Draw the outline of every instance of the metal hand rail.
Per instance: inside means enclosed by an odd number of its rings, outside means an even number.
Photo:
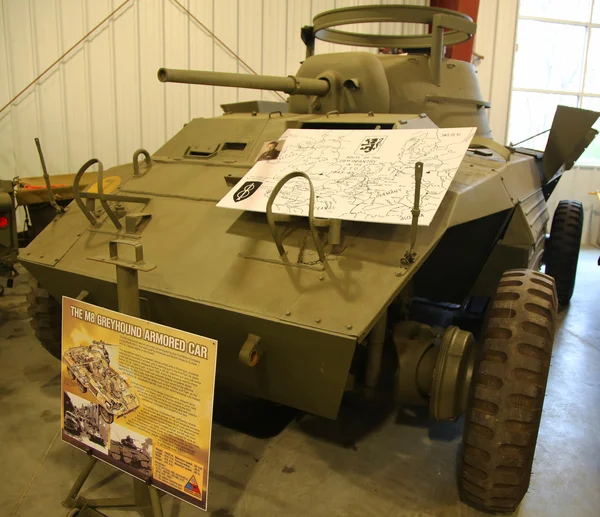
[[[97,159],[93,158],[83,164],[76,175],[73,186],[73,191],[75,202],[93,226],[97,224],[96,216],[92,213],[95,205],[94,200],[98,199],[110,219],[117,230],[121,230],[122,226],[116,215],[109,205],[107,201],[128,202],[145,204],[150,201],[150,198],[142,197],[126,196],[114,194],[105,194],[103,188],[103,163]],[[81,192],[79,186],[81,178],[88,168],[97,163],[98,165],[97,187],[98,193],[86,192]],[[90,206],[86,206],[82,199],[92,200]]]
[[[148,168],[152,165],[152,161],[150,156],[147,150],[140,148],[134,152],[133,157],[133,165],[134,173],[133,171],[134,176],[139,176],[139,164],[138,159],[140,154],[143,154],[144,156],[145,163]]]
[[[308,215],[309,227],[321,262],[325,264],[326,260],[323,246],[319,238],[318,232],[316,228],[314,217],[314,188],[310,178],[305,172],[296,171],[288,174],[281,178],[275,186],[268,199],[266,207],[266,211],[267,221],[280,256],[286,255],[286,251],[283,245],[275,223],[272,210],[272,206],[278,194],[284,185],[290,180],[299,177],[305,178],[308,182],[310,191],[310,195]]]

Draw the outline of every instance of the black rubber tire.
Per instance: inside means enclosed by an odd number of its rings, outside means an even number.
[[[77,380],[77,385],[79,389],[82,393],[86,393],[88,390],[86,386],[79,380]]]
[[[584,212],[581,202],[564,200],[559,202],[553,217],[545,260],[546,266],[545,272],[555,279],[559,304],[564,307],[569,303],[574,290],[584,217]]]
[[[505,272],[491,301],[483,334],[484,340],[480,358],[475,367],[464,430],[462,458],[459,474],[462,497],[468,504],[485,511],[510,513],[515,510],[528,490],[550,365],[558,304],[553,278],[536,271],[522,269]]]
[[[109,425],[113,423],[114,421],[114,415],[107,410],[102,406],[98,406],[101,418]]]
[[[31,318],[30,323],[38,340],[45,349],[57,359],[61,359],[61,327],[62,323],[61,304],[50,295],[48,291],[42,288],[36,280],[32,277],[30,280],[30,291],[28,295],[28,303],[29,301],[28,313]]]

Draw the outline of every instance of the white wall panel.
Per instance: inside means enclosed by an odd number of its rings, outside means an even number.
[[[14,108],[9,108],[0,114],[0,179],[8,179],[13,176],[16,169],[16,158],[14,148],[14,137],[13,112]],[[9,48],[7,38],[7,27],[8,21],[3,4],[0,4],[0,69],[6,72],[0,75],[0,105],[3,106],[9,101],[12,96],[11,80],[10,76],[11,72],[11,68],[9,65]]]
[[[174,3],[165,2],[164,18],[165,36],[165,60],[161,66],[177,69],[189,69],[190,62],[189,53],[189,21],[187,13]],[[171,84],[166,87],[166,135],[172,135],[179,131],[190,119],[190,105],[191,85],[177,84]],[[180,0],[180,3],[189,9],[188,0]],[[155,69],[152,81],[157,81]]]
[[[63,135],[64,145],[67,149],[66,168],[59,172],[74,172],[92,155],[92,139],[90,115],[90,93],[87,74],[86,61],[87,45],[83,45],[77,48],[58,65],[60,74],[63,93],[62,98],[63,120],[65,131]],[[84,4],[77,0],[58,0],[57,9],[58,25],[57,29],[60,45],[60,53],[56,58],[63,54],[74,44],[85,35],[84,24]],[[45,155],[47,159],[57,152],[42,141]],[[16,175],[27,176],[21,169],[17,168]]]
[[[47,168],[52,171],[64,170],[66,153],[66,148],[63,136],[65,131],[62,109],[62,88],[59,68],[57,67],[37,83],[35,96],[37,105],[37,135],[46,147],[54,151],[46,157]],[[36,0],[30,2],[32,16],[30,17],[32,38],[32,48],[36,75],[46,69],[60,54],[60,42],[56,32],[57,20],[56,0],[50,0],[46,1]],[[42,171],[38,161],[36,165],[38,171]],[[35,157],[36,152],[32,146],[32,153]],[[33,146],[33,141],[28,143]]]
[[[488,113],[493,138],[502,144],[506,143],[508,114],[510,109],[510,95],[512,83],[512,74],[518,6],[518,0],[497,0],[497,8],[494,15],[494,1],[487,0],[483,3],[484,17],[481,30],[478,29],[479,43],[476,38],[476,49],[487,49],[487,53],[477,51],[485,56],[483,63],[487,60],[486,68],[482,69],[481,76],[488,74],[489,80],[485,80],[489,85],[489,95],[488,99],[492,102],[492,106]],[[490,8],[492,13],[487,14]]]
[[[214,33],[234,52],[239,54],[238,39],[238,0],[219,0],[213,3],[214,15]],[[234,56],[215,41],[214,46],[215,57],[214,70],[222,72],[229,72],[236,73],[238,70],[238,61]],[[231,88],[214,88],[214,113],[217,114],[221,113],[220,105],[238,101],[238,93],[237,89]]]
[[[123,11],[119,13],[112,24],[111,45],[114,80],[115,109],[117,160],[120,163],[130,160],[132,155],[132,149],[136,149],[141,146],[140,111],[140,77],[138,63],[139,54],[138,23],[138,3],[133,3]],[[118,7],[118,0],[113,0],[113,8]]]
[[[197,70],[214,70],[214,48],[213,39],[206,29],[190,18],[189,35],[190,33],[190,69]],[[211,117],[215,115],[214,108],[214,88],[210,86],[206,86],[194,85],[191,89],[191,118],[204,117]],[[210,0],[190,0],[190,10],[199,21],[209,30],[213,30],[213,2]]]
[[[90,98],[89,96],[90,111],[92,150],[94,156],[104,162],[113,164],[118,163],[117,154],[118,131],[116,116],[116,103],[114,82],[115,76],[114,69],[113,38],[114,22],[99,29],[90,39],[86,47],[86,70],[89,84]],[[111,2],[107,0],[96,0],[85,4],[85,32],[91,30],[94,26],[111,12]]]
[[[16,53],[8,52],[7,57],[9,88],[11,94],[19,91],[27,85],[36,74],[34,59],[34,50],[32,44],[31,19],[30,3],[27,1],[5,3],[4,8],[5,21],[4,21],[5,39],[8,49],[19,49]],[[16,162],[30,175],[36,172],[36,163],[32,151],[33,138],[37,135],[37,108],[36,99],[38,86],[31,89],[28,95],[23,97],[11,107],[13,130],[13,148]],[[22,23],[12,23],[16,19],[22,20]]]
[[[273,21],[274,14],[270,12],[270,5],[264,5],[263,0],[247,0],[239,2],[238,17],[238,36],[239,56],[248,66],[258,74],[266,73],[263,68],[263,59],[269,60],[271,56],[271,48],[265,47],[264,28]],[[237,93],[239,101],[253,100],[263,98],[272,98],[270,94],[256,90],[239,89]],[[252,73],[244,63],[237,62],[237,71],[242,74]],[[279,2],[282,6],[287,6],[286,2]],[[267,53],[263,56],[263,48]],[[267,40],[267,44],[272,43]]]
[[[301,29],[304,25],[308,25],[312,23],[311,8],[311,1],[299,1],[287,0],[287,27],[286,50],[286,58],[285,75],[295,74],[306,55],[306,48],[301,39]]]
[[[277,0],[263,0],[262,60],[262,73],[266,75],[285,75],[287,39],[295,36],[292,34],[288,34],[286,24],[288,3]],[[281,97],[285,98],[284,94],[268,91],[263,93],[263,99],[268,100],[282,101]],[[295,37],[299,38],[299,27]]]
[[[497,24],[498,6],[499,0],[487,0],[481,2],[478,14],[477,25],[477,31],[474,40],[474,51],[483,57],[477,68],[477,72],[480,86],[483,98],[487,100],[490,98],[494,71],[493,63],[494,59],[494,51],[496,39],[496,34],[498,30]]]
[[[140,146],[145,148],[152,152],[158,148],[167,139],[166,124],[166,86],[157,80],[156,75],[158,69],[165,65],[165,34],[164,11],[171,7],[161,2],[149,1],[138,2],[139,48],[139,58],[140,89],[139,93],[141,116],[141,122],[140,126],[141,138]]]

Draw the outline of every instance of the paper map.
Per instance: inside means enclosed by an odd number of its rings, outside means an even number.
[[[421,187],[421,205],[420,226],[430,224],[462,160],[475,133],[475,128],[439,128],[434,129],[378,130],[344,130],[288,129],[281,138],[276,159],[258,161],[234,188],[219,202],[217,206],[244,210],[265,212],[268,198],[278,181],[289,172],[304,171],[312,180],[315,192],[315,217],[397,224],[410,224],[415,190],[415,162],[424,162],[424,172]],[[308,216],[309,186],[305,178],[296,178],[289,181],[280,191],[273,205],[273,213]]]

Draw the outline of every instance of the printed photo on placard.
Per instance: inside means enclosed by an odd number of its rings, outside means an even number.
[[[82,398],[72,393],[65,391],[63,394],[63,405],[64,417],[63,430],[71,436],[79,440],[83,443],[95,449],[105,453],[107,452],[108,440],[109,432],[107,423],[100,417],[98,405]]]
[[[112,459],[122,463],[123,468],[130,467],[141,471],[148,476],[152,476],[152,439],[148,437],[117,424],[110,425],[110,446],[109,453]]]

